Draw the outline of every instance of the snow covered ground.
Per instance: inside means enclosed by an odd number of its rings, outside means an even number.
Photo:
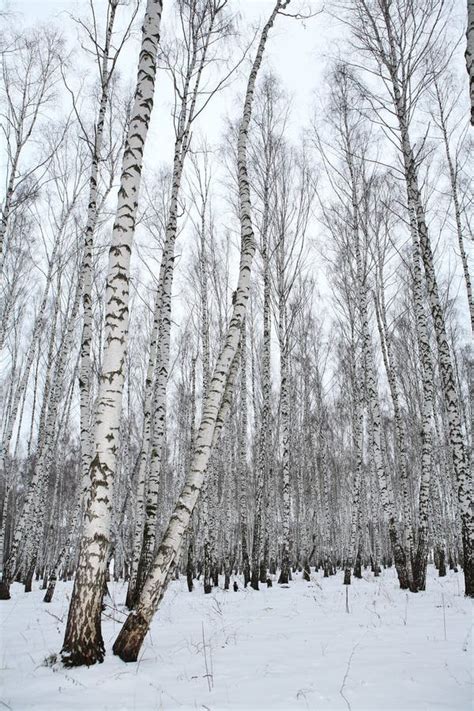
[[[189,595],[184,580],[172,582],[144,646],[139,663],[127,665],[112,655],[110,649],[125,615],[122,605],[126,588],[120,584],[110,586],[113,599],[107,609],[103,627],[108,653],[104,663],[88,669],[67,670],[45,659],[60,650],[72,584],[59,584],[53,604],[43,604],[40,589],[26,595],[18,584],[13,587],[12,601],[0,603],[1,659],[0,708],[14,710],[81,711],[123,711],[161,709],[246,709],[250,710],[279,709],[417,710],[464,710],[472,709],[472,603],[463,597],[461,572],[438,580],[435,570],[429,569],[428,591],[414,596],[398,590],[393,568],[377,579],[367,572],[361,581],[355,580],[349,590],[350,613],[346,613],[342,574],[324,580],[318,572],[308,584],[298,575],[289,588],[272,587],[258,592],[240,589],[237,593],[217,590],[206,597],[198,587]]]

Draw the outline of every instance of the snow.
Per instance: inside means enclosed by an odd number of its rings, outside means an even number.
[[[287,589],[275,585],[258,592],[240,587],[238,592],[218,590],[205,596],[199,586],[189,595],[184,579],[172,582],[136,664],[125,664],[111,654],[111,647],[126,613],[123,605],[125,585],[110,583],[111,599],[105,612],[103,630],[108,653],[103,665],[70,670],[44,659],[59,652],[63,636],[72,584],[59,582],[52,604],[42,603],[43,591],[36,588],[26,595],[20,585],[13,585],[11,601],[0,601],[1,649],[1,708],[17,711],[42,710],[123,711],[161,709],[256,709],[346,709],[356,711],[399,709],[403,711],[472,709],[472,602],[463,596],[461,572],[439,580],[430,566],[427,592],[414,595],[399,591],[393,569],[388,569],[377,579],[368,572],[349,587],[349,615],[347,611],[342,573],[325,580],[316,572],[308,584],[298,574]]]

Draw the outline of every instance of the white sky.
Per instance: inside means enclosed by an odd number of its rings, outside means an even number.
[[[321,80],[327,60],[327,52],[334,52],[334,43],[342,29],[325,13],[303,22],[280,16],[271,32],[265,55],[265,68],[274,70],[282,80],[287,92],[293,99],[292,131],[298,132],[298,127],[307,122],[316,87],[323,84]],[[17,13],[21,22],[30,25],[49,22],[54,19],[66,28],[72,24],[69,18],[61,18],[62,13],[87,16],[88,0],[3,0],[3,5]],[[169,82],[159,79],[156,92],[150,143],[147,147],[148,161],[155,153],[162,160],[170,160],[172,150],[170,110],[171,91]],[[244,36],[251,38],[252,30],[262,25],[274,6],[275,0],[230,0],[229,7],[240,14]],[[235,115],[235,107],[230,99],[235,99],[236,82],[231,88],[213,101],[205,115],[206,134],[211,142],[219,139],[221,121],[229,111]],[[122,74],[134,81],[139,44],[135,41],[129,43],[121,64]],[[288,10],[309,7],[315,12],[322,6],[320,0],[294,0]],[[169,23],[169,15],[174,4],[169,0],[164,0],[162,29],[165,33]],[[106,4],[104,0],[94,0],[98,18],[103,17]],[[142,0],[138,16],[141,22],[146,0]],[[247,75],[248,64],[241,67],[240,78]],[[122,18],[126,11],[122,10]],[[242,86],[241,80],[237,86]]]

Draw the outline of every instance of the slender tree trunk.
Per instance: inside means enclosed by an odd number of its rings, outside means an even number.
[[[252,552],[252,562],[251,585],[254,590],[259,590],[259,579],[266,578],[266,561],[264,553],[264,537],[265,533],[264,518],[264,507],[268,473],[269,437],[271,382],[271,287],[268,247],[268,227],[269,215],[268,186],[269,178],[268,170],[265,179],[264,208],[261,249],[263,265],[264,297],[263,302],[263,340],[262,363],[262,402],[260,422],[260,430],[258,446],[258,461]],[[265,570],[260,569],[265,566]]]
[[[242,327],[241,346],[241,384],[240,388],[241,406],[241,417],[239,433],[239,470],[240,510],[241,546],[242,561],[244,580],[244,586],[246,587],[250,581],[250,566],[248,546],[248,521],[247,500],[248,478],[247,453],[247,359],[246,336],[246,323],[244,319]]]
[[[387,326],[383,281],[383,271],[381,271],[381,287],[380,300],[375,298],[375,307],[381,345],[382,354],[389,385],[393,405],[395,429],[395,441],[397,456],[399,477],[401,488],[403,507],[403,535],[406,554],[406,569],[410,588],[414,593],[417,589],[412,568],[413,550],[413,541],[409,486],[406,453],[405,439],[401,413],[399,395],[390,337]],[[430,467],[422,470],[429,475]],[[423,465],[427,463],[425,459]]]
[[[416,230],[416,225],[412,223],[411,227],[413,243],[413,262],[414,294],[418,341],[421,365],[423,398],[422,403],[422,427],[421,431],[422,445],[421,476],[419,495],[418,528],[418,536],[417,547],[413,563],[414,583],[414,590],[425,590],[426,570],[428,555],[429,494],[433,463],[432,462],[432,435],[433,427],[432,423],[433,405],[433,381],[434,375],[423,294],[419,245]]]
[[[280,346],[280,426],[282,442],[282,526],[283,542],[281,568],[278,584],[288,584],[290,573],[290,472],[289,449],[289,404],[288,381],[288,340],[286,309],[287,311],[286,299],[281,285],[280,288],[278,333]],[[279,279],[283,279],[282,273]]]
[[[354,466],[354,474],[352,488],[352,506],[351,529],[349,548],[349,554],[344,574],[344,584],[351,584],[351,572],[358,547],[359,509],[360,511],[363,459],[363,409],[362,393],[358,383],[355,362],[355,349],[352,343],[352,357],[353,365],[352,369],[353,411],[353,426]]]
[[[110,86],[109,56],[116,11],[118,0],[109,0],[109,12],[103,52],[101,62],[101,91],[98,114],[95,129],[95,139],[92,149],[92,157],[91,174],[89,180],[89,188],[87,220],[84,232],[84,249],[81,272],[82,289],[83,321],[81,339],[81,354],[79,380],[80,400],[80,427],[82,470],[82,487],[81,498],[85,510],[85,498],[90,482],[89,473],[92,456],[92,446],[90,428],[90,405],[92,374],[91,348],[92,338],[93,311],[92,306],[92,274],[94,234],[98,217],[98,188],[99,168],[102,152],[106,112],[109,100]]]
[[[62,652],[63,662],[68,666],[90,665],[103,660],[105,652],[101,631],[101,607],[110,543],[110,529],[113,495],[112,489],[116,462],[125,366],[129,313],[128,307],[129,293],[128,287],[131,251],[134,232],[144,148],[152,111],[162,6],[161,0],[148,0],[142,32],[142,40],[135,95],[124,153],[117,210],[109,256],[105,315],[106,333],[98,399],[94,441],[95,450],[90,469],[90,494],[88,498],[78,566]]]

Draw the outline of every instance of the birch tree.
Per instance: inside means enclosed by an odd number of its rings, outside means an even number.
[[[152,111],[162,6],[161,0],[148,0],[143,26],[134,102],[125,145],[117,209],[109,255],[105,315],[105,339],[94,435],[94,450],[90,468],[90,491],[87,502],[79,560],[69,612],[62,654],[63,663],[68,666],[90,665],[103,660],[105,651],[101,633],[101,605],[109,552],[112,494],[123,387],[125,375],[124,370],[128,328],[129,270],[145,144]]]
[[[131,24],[135,16],[135,11],[118,45],[118,49],[113,52],[111,46],[114,30],[115,19],[119,0],[108,0],[103,47],[98,34],[96,22],[92,22],[92,28],[86,28],[86,32],[92,43],[92,50],[95,54],[99,72],[100,92],[97,115],[93,129],[94,141],[90,140],[83,122],[78,115],[79,122],[83,131],[83,136],[91,153],[91,171],[89,181],[89,191],[87,211],[87,219],[84,230],[84,244],[82,264],[79,278],[81,282],[83,317],[79,382],[80,394],[81,448],[82,461],[83,497],[87,490],[92,451],[90,427],[90,409],[92,369],[91,350],[93,314],[92,303],[92,267],[94,236],[99,215],[108,191],[101,195],[99,191],[100,169],[104,151],[104,133],[107,129],[106,116],[110,100],[114,72],[122,49],[129,34]]]

